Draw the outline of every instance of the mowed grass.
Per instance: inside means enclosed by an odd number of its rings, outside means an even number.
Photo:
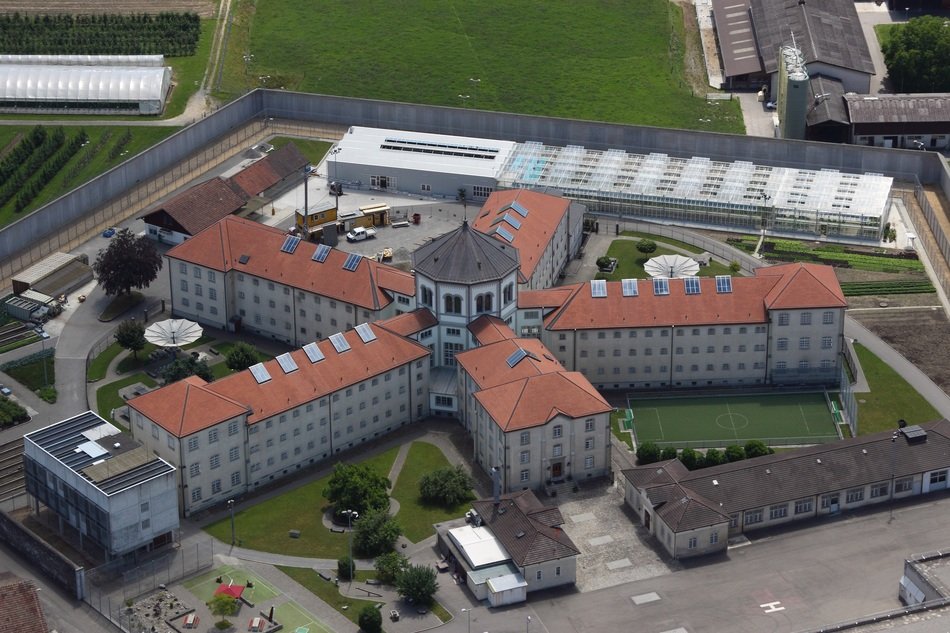
[[[737,133],[744,131],[738,101],[706,102],[704,92],[695,96],[684,79],[682,9],[666,0],[551,1],[537,2],[493,0],[445,3],[428,0],[353,3],[337,0],[320,3],[317,13],[312,4],[281,0],[258,2],[239,0],[231,30],[219,95],[228,98],[261,86],[309,92],[540,115]]]
[[[245,585],[243,596],[251,603],[261,603],[270,600],[281,594],[281,592],[252,571],[246,569],[226,565],[214,569],[199,576],[190,579],[182,584],[204,603],[210,601],[220,584],[230,584]],[[248,582],[252,583],[254,587],[247,587]],[[219,577],[223,580],[220,583],[215,580]]]
[[[96,392],[97,410],[100,416],[104,419],[111,421],[111,411],[126,404],[119,394],[119,390],[139,382],[150,388],[157,386],[157,382],[144,373],[138,373],[104,385],[98,388]]]
[[[399,524],[402,528],[404,536],[415,543],[435,533],[433,524],[462,516],[467,508],[467,502],[450,509],[445,509],[440,506],[434,506],[423,503],[419,495],[419,483],[423,476],[432,471],[452,466],[439,448],[426,442],[415,441],[411,444],[406,460],[394,485],[392,496],[400,503],[400,509],[396,517]]]
[[[377,601],[354,599],[341,595],[337,586],[331,581],[323,580],[314,569],[277,566],[278,569],[298,583],[353,622],[358,624],[359,612],[366,606],[376,606]],[[286,627],[285,622],[285,630],[294,631]]]
[[[269,140],[269,143],[278,149],[292,142],[293,142],[304,156],[315,166],[322,160],[332,146],[332,144],[327,142],[314,140],[279,136]]]
[[[913,387],[888,365],[862,345],[855,343],[854,348],[870,389],[870,393],[854,393],[858,403],[858,435],[865,435],[897,428],[899,419],[904,419],[910,424],[917,424],[938,419],[942,417]]]
[[[104,349],[89,365],[87,369],[87,382],[94,382],[105,378],[110,364],[124,349],[116,342]]]
[[[662,255],[669,255],[682,254],[676,251],[659,245],[653,253],[647,254],[642,253],[636,248],[637,240],[617,239],[612,242],[607,251],[606,256],[618,258],[618,266],[612,274],[602,273],[597,273],[596,278],[614,281],[629,278],[646,279],[650,277],[644,270],[644,266],[650,258]],[[728,275],[732,274],[728,267],[712,260],[708,266],[700,266],[696,276],[709,277],[717,275]]]
[[[743,444],[750,440],[795,440],[775,443],[806,444],[838,439],[835,424],[822,393],[803,393],[799,394],[657,399],[631,398],[630,405],[634,414],[634,427],[638,443],[649,441],[687,445],[694,447],[726,445],[732,443]]]
[[[330,504],[322,495],[331,475],[327,474],[319,479],[283,493],[275,497],[257,502],[250,500],[250,507],[242,507],[242,503],[236,504],[235,525],[236,537],[244,548],[289,555],[324,558],[340,558],[348,552],[347,534],[333,533],[322,523],[323,514]],[[387,478],[399,448],[394,447],[384,452],[368,459],[363,462]],[[230,543],[231,536],[229,516],[204,528],[206,532],[225,543]],[[288,537],[288,531],[292,529],[300,530],[300,537],[296,539]]]

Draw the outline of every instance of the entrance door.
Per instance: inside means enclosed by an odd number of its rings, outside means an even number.
[[[644,524],[645,528],[649,531],[651,526],[651,516],[649,512],[645,512],[644,515]]]
[[[560,479],[562,476],[562,462],[556,462],[552,464],[552,479]]]

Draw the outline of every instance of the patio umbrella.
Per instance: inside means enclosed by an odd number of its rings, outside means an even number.
[[[201,337],[203,330],[201,326],[194,322],[182,319],[167,319],[148,326],[145,331],[145,337],[147,341],[161,347],[179,347],[194,342]]]
[[[699,264],[691,258],[680,255],[661,255],[650,259],[644,265],[644,270],[652,277],[662,277],[673,278],[695,276],[699,269]]]

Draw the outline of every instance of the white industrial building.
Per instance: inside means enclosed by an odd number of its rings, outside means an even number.
[[[109,560],[136,555],[173,542],[179,529],[175,467],[94,413],[89,411],[28,434],[24,436],[24,466],[27,490],[37,513],[44,507],[56,514],[59,534],[77,542],[80,548]]]
[[[162,112],[171,83],[172,69],[164,66],[92,65],[65,64],[47,65],[32,63],[0,64],[0,112],[36,111],[43,113],[76,112],[158,114]]]

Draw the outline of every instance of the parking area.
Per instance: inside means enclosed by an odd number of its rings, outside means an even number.
[[[624,509],[622,487],[617,483],[612,483],[605,490],[604,485],[569,494],[560,500],[559,507],[565,522],[562,527],[581,552],[577,562],[577,590],[587,592],[664,575],[680,569],[680,565],[671,559],[661,556],[655,543],[643,527],[633,521]]]

